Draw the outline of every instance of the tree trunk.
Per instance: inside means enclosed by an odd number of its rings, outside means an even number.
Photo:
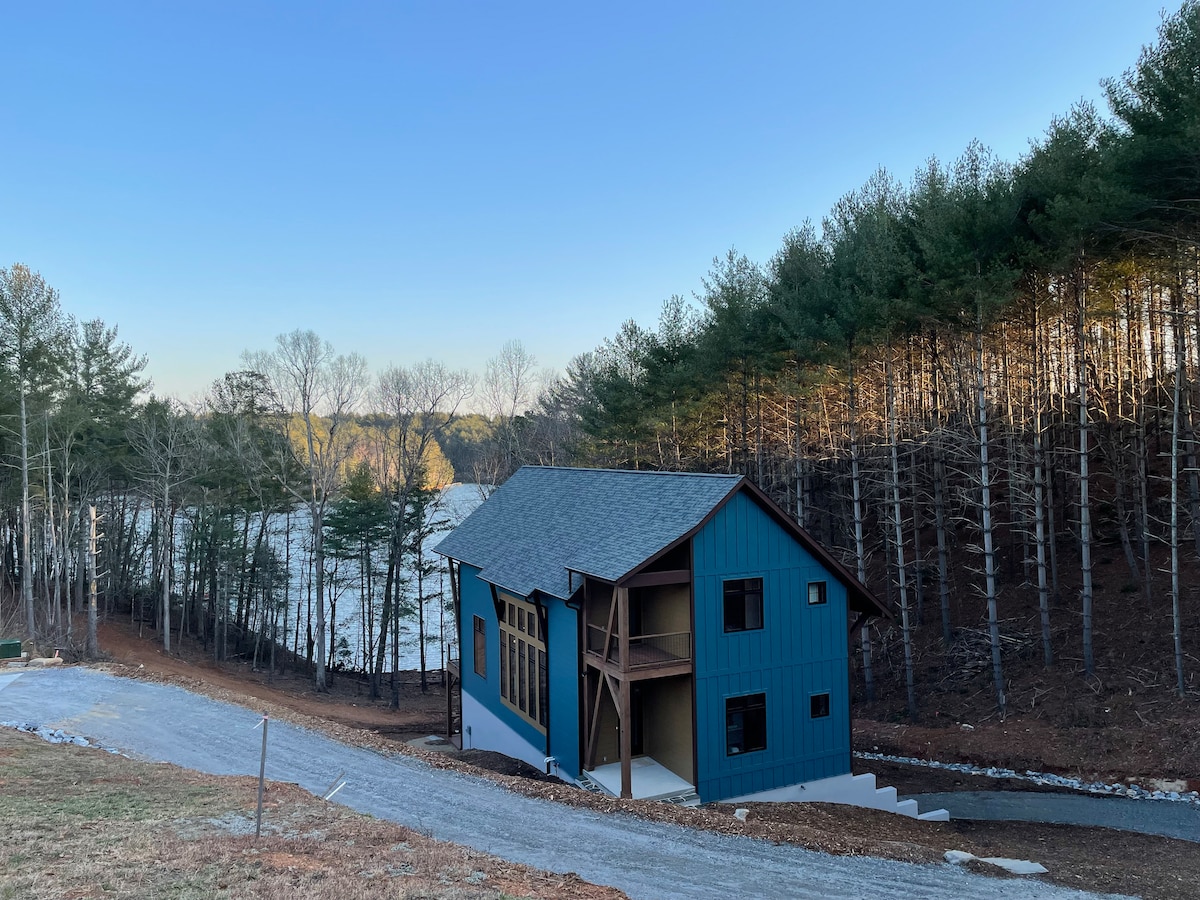
[[[170,595],[172,568],[172,554],[173,546],[171,525],[172,521],[169,496],[169,476],[164,478],[162,499],[163,505],[161,568],[162,592],[162,620],[160,624],[163,642],[163,653],[169,655],[171,652],[171,636]]]
[[[1173,643],[1177,681],[1177,691],[1180,697],[1185,697],[1185,686],[1181,632],[1180,570],[1179,553],[1180,538],[1179,517],[1179,480],[1181,409],[1183,405],[1183,394],[1184,368],[1182,326],[1179,322],[1178,301],[1176,307],[1176,367],[1174,393],[1172,433],[1170,511],[1171,555],[1171,579]]]
[[[29,641],[36,642],[37,636],[32,580],[30,521],[29,457],[26,389],[23,375],[18,372],[21,460],[21,482],[22,486],[20,526],[21,530],[20,557],[20,587],[26,621],[26,633]]]
[[[99,657],[99,651],[97,629],[97,588],[96,565],[98,536],[97,531],[97,513],[94,505],[89,505],[88,533],[88,547],[86,555],[88,586],[87,640],[86,651],[88,658],[94,660]]]
[[[981,501],[981,518],[985,579],[985,592],[987,604],[993,676],[998,711],[1003,718],[1006,710],[1006,696],[1004,686],[998,614],[994,541],[992,513],[987,405],[984,358],[982,306],[979,307],[976,335],[977,369],[977,409],[978,419]]]
[[[1083,284],[1084,272],[1078,271],[1076,277],[1076,286],[1078,313],[1077,329],[1078,357],[1077,376],[1078,380],[1080,543],[1082,578],[1081,598],[1082,602],[1083,658],[1085,675],[1089,677],[1094,674],[1093,633],[1093,597],[1091,539],[1089,459],[1089,433],[1086,352],[1086,331],[1085,308],[1086,289]]]
[[[857,395],[853,363],[851,362],[848,388],[850,413],[849,432],[851,456],[851,469],[854,534],[858,579],[865,584],[866,579],[866,569],[862,486],[857,435]],[[863,624],[860,633],[865,695],[868,701],[875,700],[875,686],[873,672],[872,650],[869,625]]]
[[[902,638],[905,661],[905,675],[908,711],[910,718],[916,720],[917,714],[912,643],[912,634],[909,611],[906,570],[903,541],[903,518],[900,489],[894,379],[893,349],[889,346],[886,357],[886,381],[888,438],[891,458],[890,479],[891,502],[895,544],[895,556],[897,571],[899,600],[901,612]]]
[[[1048,573],[1046,522],[1045,474],[1043,436],[1043,387],[1041,383],[1040,348],[1037,337],[1038,319],[1035,300],[1033,331],[1033,428],[1034,500],[1035,546],[1036,553],[1039,609],[1044,667],[1051,668],[1053,664],[1050,619],[1050,599]]]

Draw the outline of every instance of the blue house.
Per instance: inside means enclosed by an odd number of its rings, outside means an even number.
[[[742,476],[524,466],[436,547],[449,560],[460,614],[462,746],[499,751],[576,780],[597,782],[622,797],[696,794],[702,802],[755,796],[780,797],[780,789],[850,776],[849,675],[850,618],[888,615],[876,598],[764,493]]]

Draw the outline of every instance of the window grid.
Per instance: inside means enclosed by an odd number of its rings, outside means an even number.
[[[548,675],[546,671],[546,650],[539,623],[539,612],[536,606],[502,593],[499,597],[504,604],[500,619],[501,661],[501,698],[506,706],[543,732],[548,722]]]

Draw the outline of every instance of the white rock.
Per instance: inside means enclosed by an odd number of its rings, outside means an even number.
[[[734,813],[734,817],[739,821],[746,822],[749,810],[745,808],[737,808]]]
[[[1016,875],[1044,874],[1049,871],[1040,864],[1030,861],[996,857],[989,858],[981,858],[981,861],[994,865]]]
[[[978,860],[998,867],[1017,875],[1043,874],[1048,871],[1045,867],[1037,863],[1029,861],[998,857],[979,858],[968,852],[963,851],[950,850],[943,855],[947,862],[958,865],[964,864],[972,860]]]

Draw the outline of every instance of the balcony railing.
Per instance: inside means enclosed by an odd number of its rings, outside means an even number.
[[[675,633],[633,636],[629,638],[629,659],[625,669],[632,670],[672,665],[691,660],[691,632],[679,632]],[[621,667],[619,636],[615,634],[610,636],[606,653],[605,642],[605,629],[590,624],[587,628],[587,653]]]

